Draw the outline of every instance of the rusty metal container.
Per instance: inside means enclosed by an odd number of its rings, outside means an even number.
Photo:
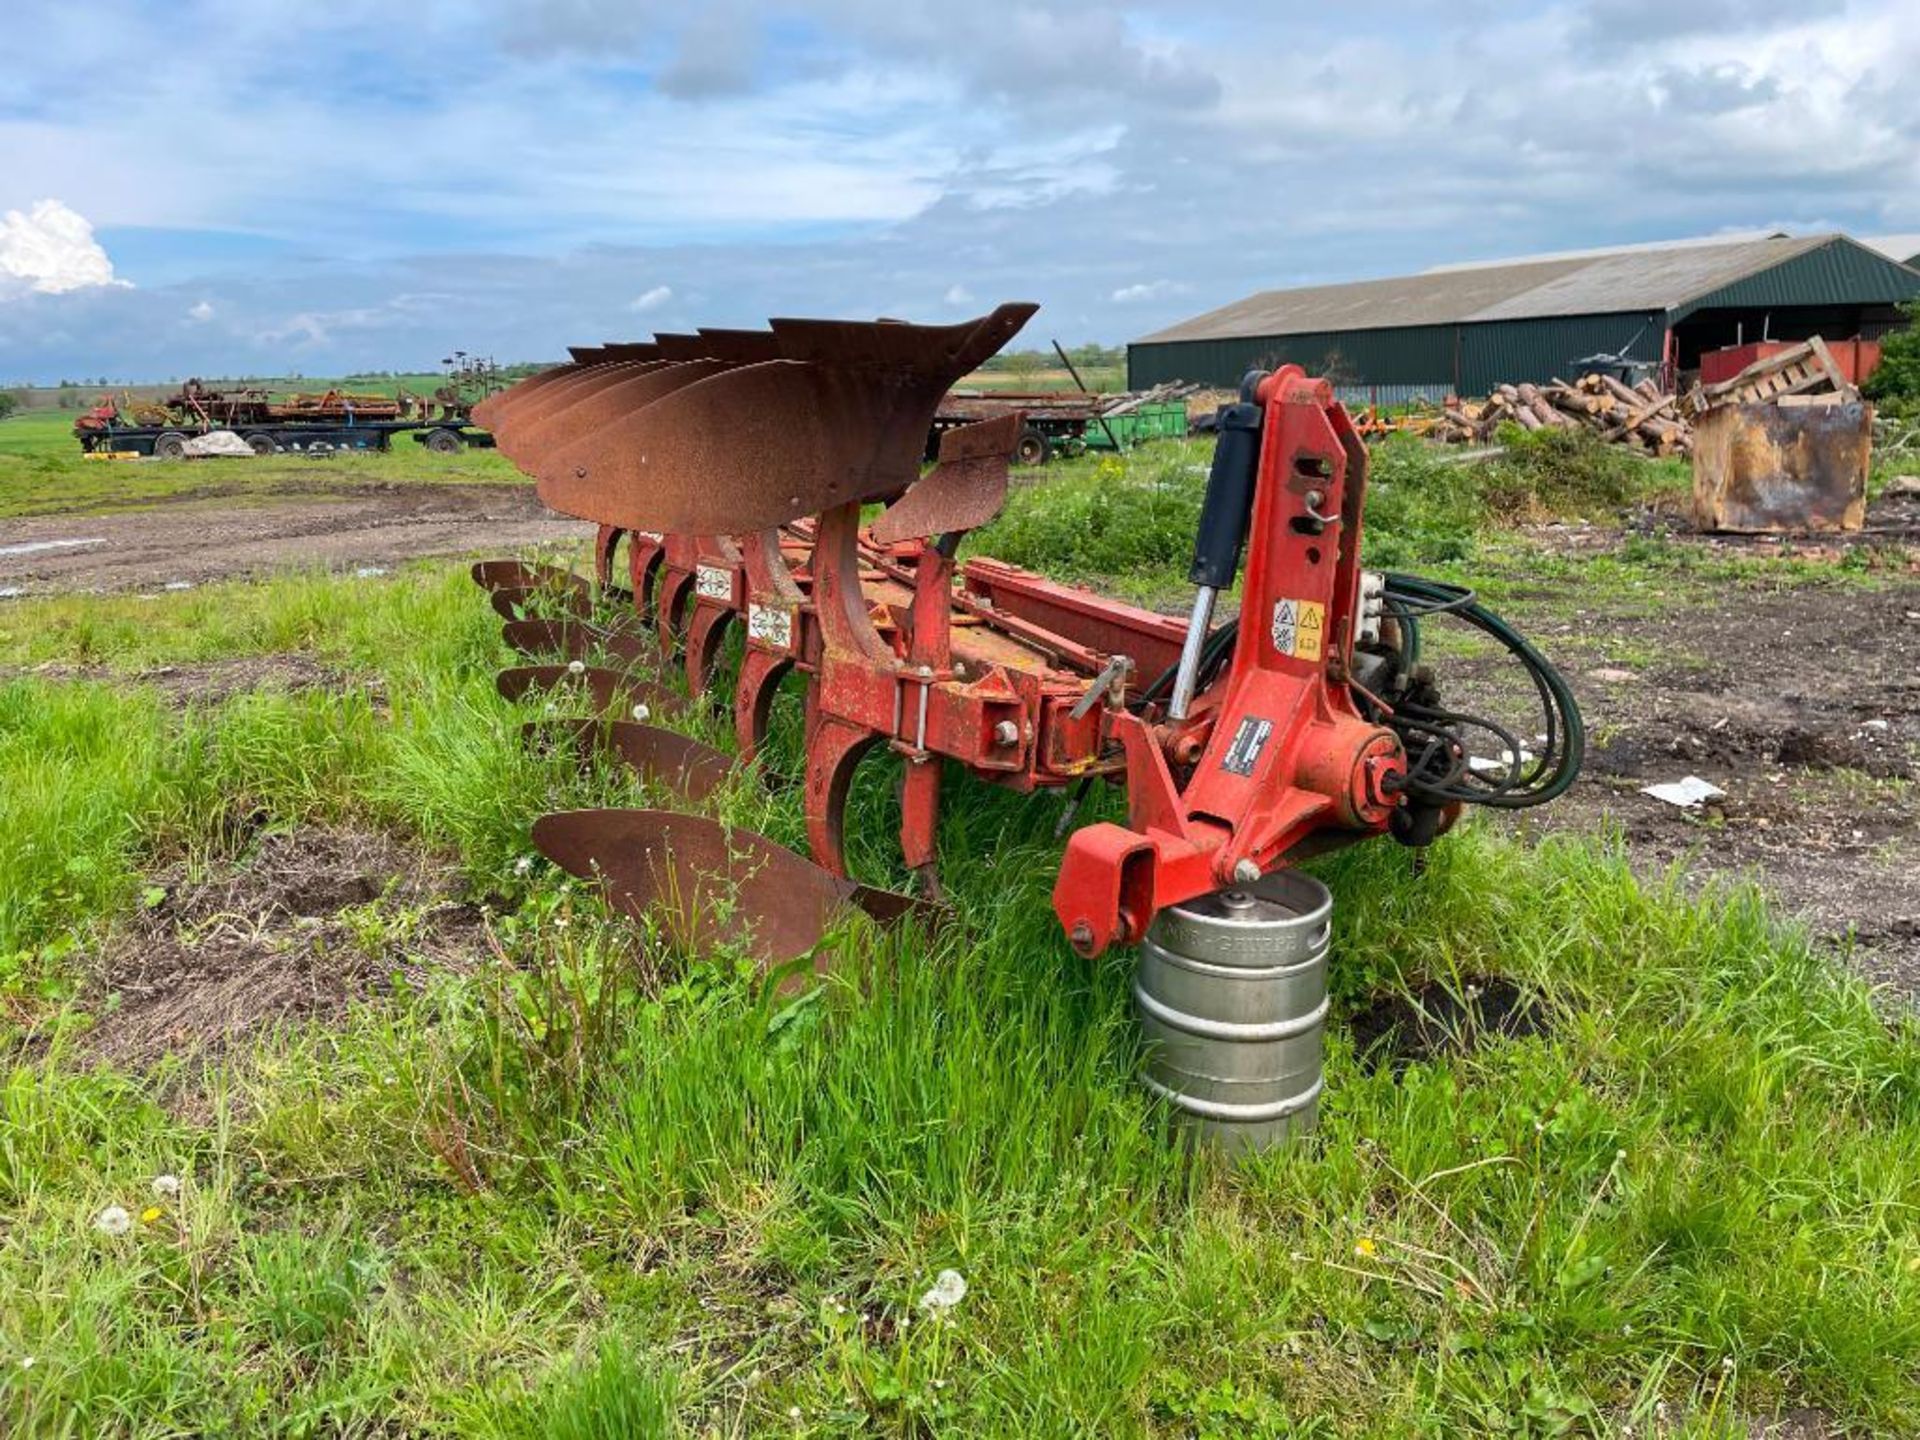
[[[1282,870],[1253,883],[1164,909],[1155,918],[1140,949],[1134,988],[1137,1014],[1150,1051],[1142,1082],[1169,1102],[1192,1136],[1234,1154],[1266,1149],[1314,1129],[1321,1087],[1331,895],[1312,877]]]
[[[1708,410],[1694,420],[1694,522],[1703,530],[1761,533],[1858,530],[1864,523],[1866,485],[1871,458],[1872,406],[1856,402],[1836,404],[1731,404]]]

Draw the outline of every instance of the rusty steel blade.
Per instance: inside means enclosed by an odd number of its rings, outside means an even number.
[[[637,920],[655,916],[676,942],[697,950],[741,940],[760,963],[775,966],[813,952],[849,898],[849,887],[815,864],[753,832],[731,829],[702,817],[660,810],[605,809],[550,813],[535,821],[531,838],[542,854],[576,877],[600,880],[612,907]]]
[[[470,572],[476,584],[489,591],[551,589],[557,592],[575,591],[584,599],[591,600],[591,589],[584,579],[570,571],[555,565],[510,559],[475,562]]]
[[[601,347],[609,360],[624,361],[649,361],[661,359],[658,347],[649,342],[616,342],[607,344]]]
[[[652,339],[664,359],[675,361],[686,361],[716,358],[697,334],[658,332]]]
[[[698,534],[735,533],[765,528],[845,502],[887,497],[905,489],[916,477],[932,416],[945,390],[1013,335],[1035,307],[1014,305],[962,326],[924,327],[887,322],[773,321],[772,330],[788,359],[745,365],[701,380],[555,450],[532,468],[544,503],[564,513],[623,528]]]
[[[736,774],[729,756],[713,747],[665,728],[628,720],[587,718],[528,722],[521,731],[528,745],[549,749],[564,745],[577,751],[583,761],[598,753],[610,754],[644,779],[694,804],[708,799],[723,789]]]
[[[498,447],[513,463],[532,474],[528,464],[580,435],[594,432],[642,409],[663,396],[729,368],[722,362],[704,360],[685,362],[658,361],[614,377],[609,384],[589,389],[577,389],[558,394],[558,404],[522,419],[516,415],[511,438],[499,438]]]
[[[1000,350],[1040,307],[1032,303],[1016,302],[1000,305],[987,315],[949,326],[928,327],[887,320],[871,322],[776,317],[768,323],[779,339],[783,358],[916,371],[931,366],[959,377],[971,371]]]
[[[525,378],[477,403],[471,413],[476,423],[490,426],[494,417],[507,405],[511,397],[530,395],[581,373],[586,367],[572,362],[550,368]]]
[[[568,352],[573,362],[581,364],[595,364],[606,358],[606,346],[568,346]]]
[[[506,668],[497,674],[496,690],[507,701],[517,701],[526,696],[563,691],[570,685],[583,688],[591,695],[595,709],[600,715],[639,719],[652,715],[673,716],[685,712],[687,699],[658,683],[623,675],[603,667],[585,666],[577,672],[567,663]]]
[[[585,660],[597,648],[630,665],[643,665],[659,659],[658,639],[648,630],[603,629],[587,625],[576,620],[535,617],[508,620],[502,627],[503,640],[517,652],[535,658],[551,655],[563,655],[575,660]]]
[[[643,373],[665,362],[657,361],[615,362],[582,368],[565,379],[522,396],[512,396],[495,412],[495,435],[513,435],[530,423],[636,373]]]
[[[517,588],[503,587],[493,590],[490,595],[492,607],[504,620],[515,621],[530,617],[534,609],[557,608],[584,620],[591,612],[591,599],[570,590],[556,590],[543,586]],[[534,603],[545,600],[550,604],[540,605]]]
[[[875,521],[870,530],[874,540],[884,546],[901,541],[974,529],[997,516],[1005,501],[1010,457],[1024,425],[1024,417],[1017,413],[951,429],[941,436],[938,464]]]
[[[551,565],[531,564],[515,560],[477,562],[472,569],[473,580],[489,593],[494,610],[508,621],[524,618],[529,600],[543,599],[577,616],[584,617],[592,611],[592,591],[585,580],[569,571]]]
[[[492,414],[491,427],[497,437],[512,438],[529,420],[549,413],[631,374],[656,368],[662,361],[621,362],[583,367],[548,386],[525,392],[509,392]]]
[[[741,364],[756,363],[782,358],[779,340],[771,331],[701,327],[698,333],[710,357]]]
[[[583,658],[591,649],[595,635],[590,628],[576,623],[541,617],[530,617],[510,620],[502,626],[502,637],[511,648],[526,656],[562,655],[577,659]]]

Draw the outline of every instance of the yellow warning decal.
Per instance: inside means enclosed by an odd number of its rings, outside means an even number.
[[[1322,603],[1303,601],[1298,604],[1297,632],[1293,653],[1296,658],[1317,662],[1322,659],[1325,609]]]

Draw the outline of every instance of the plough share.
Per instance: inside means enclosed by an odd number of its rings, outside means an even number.
[[[1013,415],[943,433],[932,469],[921,468],[937,401],[1017,333],[1036,307],[1014,303],[960,326],[774,319],[766,331],[711,330],[593,348],[486,401],[474,412],[550,507],[595,524],[596,588],[621,604],[612,624],[580,576],[509,560],[475,566],[516,649],[547,662],[502,673],[509,698],[582,679],[605,722],[530,725],[533,740],[598,746],[690,798],[711,793],[734,760],[653,723],[690,703],[672,688],[624,671],[679,662],[692,697],[709,694],[728,627],[743,627],[743,656],[729,697],[742,760],[763,745],[776,688],[794,670],[806,676],[804,799],[811,859],[689,813],[605,809],[544,816],[533,833],[540,850],[571,873],[602,879],[620,909],[663,912],[684,936],[709,938],[732,895],[767,961],[804,955],[846,904],[891,920],[938,898],[935,835],[946,761],[1015,792],[1124,784],[1128,823],[1089,823],[1067,838],[1053,905],[1073,948],[1087,957],[1140,939],[1157,910],[1256,879],[1313,852],[1379,834],[1422,846],[1447,830],[1467,802],[1514,808],[1553,799],[1574,779],[1584,745],[1577,706],[1553,667],[1464,590],[1360,567],[1368,454],[1329,386],[1291,366],[1247,376],[1238,402],[1223,407],[1192,564],[1197,600],[1186,620],[1115,601],[989,558],[956,559],[959,541],[1001,509],[1021,418]],[[1543,734],[1526,736],[1443,707],[1418,651],[1421,618],[1444,611],[1481,627],[1525,666],[1539,693]],[[900,843],[922,891],[912,898],[858,885],[847,876],[844,805],[858,759],[883,744],[905,760]],[[1238,618],[1215,625],[1215,601],[1239,579]],[[1473,736],[1496,739],[1493,760],[1469,753]]]

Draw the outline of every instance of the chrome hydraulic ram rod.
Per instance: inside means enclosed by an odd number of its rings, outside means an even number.
[[[1190,616],[1169,705],[1169,716],[1176,721],[1186,719],[1198,684],[1200,666],[1219,592],[1232,587],[1249,527],[1260,452],[1261,408],[1255,396],[1262,376],[1255,373],[1243,381],[1241,402],[1221,407],[1218,413],[1216,445],[1196,535],[1189,581],[1199,587]]]

